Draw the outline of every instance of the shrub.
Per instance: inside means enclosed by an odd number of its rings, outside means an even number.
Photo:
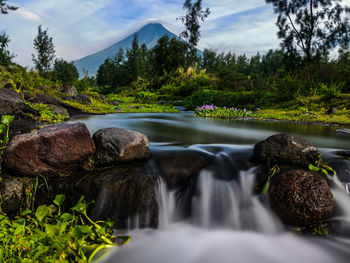
[[[334,98],[338,98],[341,96],[341,92],[344,87],[345,83],[346,82],[339,82],[337,83],[332,83],[328,85],[323,83],[319,83],[320,88],[320,92],[326,100]]]

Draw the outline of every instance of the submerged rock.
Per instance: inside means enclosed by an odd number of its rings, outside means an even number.
[[[137,159],[141,159],[148,158],[150,153],[148,148],[149,142],[147,136],[141,133],[129,130],[117,128],[107,128],[97,131],[93,136],[93,140],[95,141],[96,147],[95,160],[98,166],[109,166],[115,164],[119,162],[131,161]]]
[[[17,173],[23,176],[29,176],[46,175],[55,176],[74,172],[83,166],[95,152],[95,145],[86,126],[81,123],[69,124],[66,123],[62,124],[57,124],[49,126],[35,132],[16,136],[11,140],[3,156],[4,163],[4,167],[11,172]]]
[[[66,194],[65,209],[71,208],[83,194],[88,201],[94,200],[96,204],[89,207],[91,217],[97,220],[101,219],[106,220],[108,217],[116,223],[115,227],[119,229],[125,229],[138,227],[142,228],[157,227],[159,210],[156,193],[156,189],[158,178],[146,164],[141,161],[136,163],[123,163],[115,167],[89,172],[72,177],[59,177],[50,179],[49,183],[50,191],[47,191],[45,183],[39,185],[38,192],[37,204],[49,203],[49,201],[54,199],[55,194]]]
[[[24,187],[23,183],[17,180],[11,179],[7,179],[1,182],[0,183],[0,192],[2,200],[1,199],[2,202],[1,207],[4,212],[8,214],[14,214],[19,211],[22,204],[22,201],[24,193]]]
[[[335,131],[338,133],[341,134],[350,135],[350,129],[340,129]]]
[[[278,134],[269,137],[265,140],[260,142],[255,145],[253,153],[251,160],[260,164],[268,165],[269,166],[286,164],[287,165],[292,165],[300,167],[308,167],[309,163],[314,163],[318,158],[318,151],[317,147],[306,140],[300,137],[292,135],[286,134]]]
[[[277,214],[285,223],[295,225],[308,225],[317,224],[331,216],[334,205],[334,199],[331,191],[325,179],[319,175],[310,171],[298,170],[291,170],[272,177],[269,193],[270,201],[272,207]]]

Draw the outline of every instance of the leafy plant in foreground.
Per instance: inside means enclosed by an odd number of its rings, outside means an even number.
[[[13,116],[8,115],[4,115],[1,117],[0,130],[0,135],[4,133],[5,134],[1,137],[0,138],[0,171],[1,173],[1,169],[2,155],[6,146],[9,141],[9,130],[10,126],[13,121],[15,117]]]
[[[71,209],[73,213],[63,213],[61,206],[65,199],[65,195],[57,195],[51,205],[43,205],[38,207],[36,211],[26,210],[22,212],[20,216],[12,220],[4,214],[0,214],[0,262],[91,262],[100,250],[112,247],[120,244],[114,243],[115,238],[112,232],[113,223],[109,221],[101,221],[95,222],[88,217],[87,212],[88,203],[82,197],[77,204]],[[125,244],[131,239],[128,237],[119,237]]]

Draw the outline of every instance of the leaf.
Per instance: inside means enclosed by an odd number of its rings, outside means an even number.
[[[265,185],[262,191],[262,193],[263,195],[267,195],[270,187],[270,181],[268,180]]]
[[[53,237],[57,235],[59,231],[58,226],[56,225],[46,224],[45,227],[45,232],[51,237]]]
[[[49,212],[49,208],[45,205],[43,205],[38,207],[35,214],[37,219],[38,219],[39,222],[43,222],[41,221],[47,216]]]
[[[65,195],[63,194],[59,194],[61,195],[56,195],[56,196],[53,202],[58,206],[62,205],[62,204],[65,200]]]
[[[0,134],[6,131],[7,128],[6,127],[4,124],[0,124]]]
[[[65,222],[69,221],[73,219],[73,216],[72,215],[68,213],[64,213],[61,217],[61,219],[64,223]]]
[[[79,204],[75,205],[72,209],[71,207],[72,210],[82,214],[86,213],[87,205],[84,201],[83,203],[83,199],[81,198],[78,203]]]
[[[315,165],[309,164],[309,170],[314,172],[318,172],[321,170],[319,168],[314,166]]]
[[[1,123],[2,123],[8,126],[14,121],[15,116],[7,115],[3,115],[1,119]]]
[[[30,210],[26,210],[22,211],[20,215],[23,216],[25,216],[30,214],[33,212]]]
[[[83,234],[88,234],[92,233],[92,232],[91,228],[87,225],[80,225],[82,226],[78,226],[80,230]]]

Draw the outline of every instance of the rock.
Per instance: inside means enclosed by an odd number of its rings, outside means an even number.
[[[95,152],[95,147],[94,143],[90,137],[90,133],[85,125],[81,123],[70,124],[64,123],[49,126],[35,132],[16,136],[12,139],[6,149],[3,157],[4,163],[4,167],[9,171],[25,176],[35,176],[39,175],[56,176],[63,174],[69,174],[74,172],[81,168]]]
[[[24,187],[23,183],[17,180],[13,179],[5,179],[4,181],[0,182],[0,192],[2,199],[2,203],[1,207],[4,212],[8,214],[14,214],[20,210],[24,193]]]
[[[72,177],[63,177],[51,178],[49,182],[50,189],[49,194],[44,183],[39,186],[37,197],[38,204],[44,204],[53,199],[56,194],[66,194],[65,208],[69,209],[74,206],[81,196],[84,195],[88,201],[94,200],[96,202],[94,206],[90,206],[90,213],[92,218],[96,220],[105,220],[108,218],[116,222],[116,229],[129,229],[132,227],[149,228],[158,226],[158,217],[159,211],[156,193],[156,187],[158,182],[158,178],[146,163],[142,162],[122,163],[115,167],[92,171]]]
[[[124,112],[124,110],[122,108],[118,107],[115,109],[119,112]]]
[[[69,119],[69,114],[66,108],[65,108],[58,106],[54,105],[52,109],[52,110],[55,114],[59,114],[65,116],[66,116],[67,119]]]
[[[336,130],[336,132],[341,134],[350,135],[350,129],[338,129],[340,130]]]
[[[88,95],[84,94],[80,94],[75,97],[75,101],[76,101],[82,104],[90,105],[91,103],[90,97]]]
[[[300,137],[287,134],[278,134],[270,137],[265,140],[260,142],[255,145],[252,158],[250,159],[254,162],[270,166],[284,164],[288,165],[292,165],[302,167],[308,167],[309,163],[314,163],[318,158],[318,151],[317,147],[304,139]]]
[[[332,107],[325,113],[330,114],[335,114],[337,111],[338,110],[334,107]]]
[[[71,116],[82,115],[86,114],[81,110],[66,103],[65,103],[58,99],[49,95],[45,94],[38,93],[33,96],[29,96],[29,94],[25,95],[27,101],[31,103],[39,103],[46,104],[53,107],[54,112],[61,114],[66,113],[68,113],[67,116]]]
[[[332,152],[335,154],[339,156],[346,157],[346,158],[350,158],[350,150],[341,150],[343,151],[338,151]]]
[[[108,104],[115,106],[119,106],[119,103],[117,101],[113,101]]]
[[[127,108],[132,109],[145,109],[143,107],[139,106],[130,106]]]
[[[104,97],[101,93],[99,96],[100,100],[104,102],[105,104],[107,102],[106,97],[105,99],[105,95]]]
[[[161,151],[158,152],[154,151],[152,153],[153,161],[155,162],[157,167],[161,170],[159,172],[161,176],[166,182],[170,189],[177,188],[186,187],[189,183],[192,178],[197,176],[202,169],[210,165],[214,160],[211,158],[198,151],[185,149],[187,150]]]
[[[331,216],[334,205],[334,199],[331,191],[325,179],[319,175],[310,171],[298,170],[291,170],[280,174],[273,176],[271,180],[271,184],[269,194],[271,206],[277,214],[285,223],[295,225],[308,225],[317,224]]]
[[[71,84],[67,84],[69,83],[65,84],[64,84],[60,91],[65,94],[69,96],[73,96],[74,97],[78,95],[78,92],[76,88]]]
[[[15,119],[17,120],[22,119],[30,119],[29,114],[33,115],[38,116],[38,112],[33,109],[24,103],[24,102],[20,95],[14,91],[9,90],[4,88],[0,88],[0,114],[3,115],[15,115]]]
[[[129,130],[122,129],[116,128],[108,128],[106,129],[102,129],[96,132],[93,136],[93,140],[95,141],[96,147],[95,161],[101,166],[108,166],[120,162],[129,161],[137,159],[143,159],[149,157],[149,148],[148,150],[149,142],[147,136],[141,133]]]

